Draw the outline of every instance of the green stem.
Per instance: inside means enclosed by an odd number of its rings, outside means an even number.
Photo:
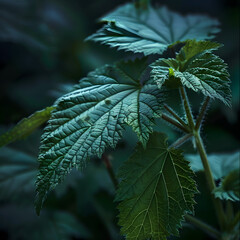
[[[194,130],[196,129],[193,118],[189,102],[184,88],[182,87],[181,86],[180,91],[180,92],[182,99],[186,115],[187,115],[188,123],[192,130],[192,133],[195,139],[197,149],[201,159],[203,165],[206,178],[207,182],[211,195],[218,221],[221,229],[224,229],[226,221],[225,215],[222,203],[219,199],[214,198],[213,194],[212,193],[216,187],[215,183],[210,166],[208,162],[206,151],[200,135],[198,130]],[[201,115],[204,116],[206,110],[206,106],[204,109],[205,109]]]
[[[180,138],[176,140],[173,144],[168,147],[170,148],[176,148],[180,146],[184,143],[193,136],[192,135],[190,132],[189,134],[187,134]]]
[[[109,159],[109,157],[105,154],[103,154],[102,157],[102,159],[105,165],[110,178],[115,188],[116,190],[118,186],[118,181],[113,170],[112,165]]]
[[[201,124],[206,112],[210,99],[210,97],[206,97],[205,101],[204,101],[199,113],[199,114],[196,121],[195,130],[198,130],[200,128]]]
[[[186,92],[184,88],[185,87],[180,87],[180,93],[183,103],[184,107],[188,122],[189,126],[192,130],[195,128],[195,124],[193,118],[191,109],[187,96]]]
[[[188,127],[186,123],[172,110],[169,106],[165,104],[164,107],[177,121],[187,129],[188,129]]]
[[[185,218],[188,222],[200,229],[211,236],[217,239],[219,239],[221,236],[220,232],[216,230],[216,229],[212,227],[200,220],[196,218],[189,215],[186,215]]]
[[[189,130],[187,129],[179,123],[172,118],[164,114],[162,114],[162,119],[173,125],[179,129],[186,133],[189,133]]]

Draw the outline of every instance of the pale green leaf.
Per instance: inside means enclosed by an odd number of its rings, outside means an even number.
[[[39,173],[37,181],[37,195],[36,202],[37,210],[39,211],[48,191],[54,188],[57,184],[63,180],[73,167],[80,168],[85,166],[86,160],[94,156],[101,156],[107,146],[114,147],[122,136],[122,132],[126,124],[130,125],[137,134],[140,140],[144,144],[147,142],[149,135],[153,130],[154,118],[159,116],[163,95],[156,85],[147,82],[145,71],[147,64],[146,58],[132,62],[121,62],[114,65],[107,65],[92,72],[77,85],[74,91],[60,98],[56,103],[57,106],[50,119],[42,137],[39,159],[40,164]]]
[[[40,111],[37,111],[27,118],[22,119],[19,123],[10,130],[2,135],[0,137],[0,147],[1,147],[15,141],[23,139],[30,135],[33,131],[45,122],[50,118],[51,112],[54,108],[55,107],[48,107]]]
[[[228,175],[229,173],[238,169],[240,169],[240,151],[236,151],[238,152],[230,153],[224,153],[226,154],[220,153],[212,154],[208,154],[208,162],[209,162],[212,173],[215,180],[218,180]],[[200,156],[197,154],[187,154],[185,155],[186,159],[190,162],[191,169],[195,172],[202,171],[204,170],[201,160]]]
[[[197,191],[195,183],[193,179],[193,173],[179,150],[173,149],[169,149],[166,140],[165,134],[154,133],[150,138],[146,150],[140,145],[136,148],[135,153],[124,163],[120,169],[119,174],[121,180],[117,194],[116,200],[121,201],[118,207],[120,212],[119,217],[119,222],[122,234],[125,235],[127,240],[141,240],[150,239],[165,240],[170,235],[178,235],[178,229],[181,225],[184,214],[189,213],[193,211],[194,195]]]
[[[223,200],[240,201],[240,169],[233,171],[223,179],[220,184],[214,191],[215,197],[219,198]]]
[[[208,159],[214,179],[216,180],[220,180],[220,184],[214,191],[215,196],[223,200],[239,201],[240,193],[240,178],[239,180],[240,172],[240,151],[228,154],[209,154]],[[191,168],[194,172],[203,171],[203,166],[199,155],[189,154],[185,156],[190,163]]]
[[[171,68],[171,76],[174,76],[175,80],[188,88],[189,88],[196,92],[202,92],[206,96],[213,98],[217,98],[227,105],[231,107],[231,98],[230,83],[229,74],[227,70],[227,66],[221,58],[213,54],[211,51],[216,49],[221,45],[207,41],[202,41],[198,42],[194,40],[191,40],[182,48],[180,52],[176,57],[176,59],[172,58],[167,59],[161,58],[151,65],[153,69],[151,73],[153,81],[157,82],[160,89],[164,83],[168,81],[170,77],[169,72]],[[173,81],[172,77],[170,81]]]
[[[218,21],[203,15],[191,15],[183,16],[175,12],[169,10],[165,7],[160,7],[154,8],[150,6],[147,8],[137,8],[132,4],[127,4],[118,8],[104,17],[100,20],[108,23],[96,33],[89,37],[87,40],[92,40],[128,51],[132,51],[136,53],[140,52],[146,55],[153,54],[161,54],[170,46],[179,42],[183,42],[189,39],[194,39],[201,40],[213,38],[215,33],[219,31],[218,25],[219,25]]]

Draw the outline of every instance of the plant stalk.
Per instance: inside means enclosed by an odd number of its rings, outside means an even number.
[[[212,194],[214,190],[216,187],[215,183],[210,166],[208,162],[206,151],[200,135],[199,130],[200,129],[196,130],[196,126],[193,119],[192,113],[189,102],[188,101],[187,95],[184,88],[180,86],[180,92],[182,99],[185,111],[188,121],[188,123],[192,131],[192,133],[195,139],[197,149],[201,159],[203,165],[206,178],[207,182],[211,195],[212,200],[215,208],[215,210],[220,227],[223,230],[226,225],[226,219],[222,203],[219,199],[214,198]],[[206,102],[202,107],[200,111],[201,118],[204,116],[207,108],[208,102]]]
[[[202,221],[192,216],[188,215],[186,215],[185,218],[188,222],[200,229],[211,236],[217,239],[219,239],[221,237],[221,233],[211,226],[210,226]]]
[[[191,129],[192,131],[195,127],[195,124],[193,118],[193,117],[191,109],[187,96],[186,92],[184,87],[180,87],[180,93],[182,100],[185,111],[187,118],[189,126]]]
[[[200,128],[201,124],[206,112],[208,105],[210,101],[210,97],[206,97],[205,101],[204,101],[199,113],[198,117],[197,118],[195,126],[195,130],[198,130]]]
[[[118,181],[113,170],[112,165],[109,159],[109,157],[105,154],[103,154],[102,157],[102,159],[105,165],[110,178],[115,188],[116,190],[118,186]]]

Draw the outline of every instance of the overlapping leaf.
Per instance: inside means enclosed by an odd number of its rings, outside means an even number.
[[[221,199],[229,200],[234,201],[239,201],[240,193],[240,182],[239,178],[240,174],[240,151],[228,154],[211,154],[207,157],[215,180],[219,180],[221,181],[219,185],[214,192],[215,196]],[[197,155],[190,154],[185,157],[190,163],[192,170],[196,172],[203,170],[203,166],[200,157]]]
[[[146,59],[126,63],[121,62],[113,66],[107,65],[90,73],[86,78],[82,79],[74,91],[64,96],[57,101],[57,106],[42,137],[39,159],[40,165],[40,170],[37,182],[37,196],[36,200],[37,210],[39,211],[48,191],[53,188],[60,182],[73,167],[82,168],[89,157],[101,155],[107,146],[114,147],[121,137],[125,124],[131,125],[144,145],[152,131],[152,126],[154,122],[154,117],[158,117],[162,100],[162,94],[156,85],[146,82],[145,70],[147,66]]]
[[[27,118],[22,119],[19,123],[10,130],[2,135],[0,137],[0,147],[8,144],[14,141],[23,139],[28,136],[37,128],[49,119],[50,117],[51,111],[55,108],[53,107],[48,107],[40,111],[37,111]]]
[[[173,149],[168,149],[166,141],[166,136],[162,134],[154,133],[150,138],[145,151],[141,145],[137,147],[136,151],[128,161],[126,161],[120,169],[119,176],[122,180],[117,193],[117,200],[121,202],[118,207],[120,212],[119,217],[119,223],[122,227],[121,232],[125,235],[127,240],[141,240],[150,239],[165,240],[170,234],[178,235],[178,229],[181,225],[181,222],[185,213],[193,211],[194,198],[194,193],[196,193],[196,188],[195,183],[192,179],[193,173],[179,150]]]
[[[184,16],[169,10],[165,7],[153,8],[150,5],[147,9],[142,8],[138,9],[132,4],[127,4],[120,7],[102,18],[101,21],[108,23],[96,33],[89,37],[88,40],[93,40],[115,47],[129,51],[144,53],[145,55],[154,54],[161,54],[171,45],[175,44],[180,41],[182,42],[191,39],[195,39],[200,40],[213,38],[215,33],[219,31],[218,26],[219,24],[217,20],[209,18],[210,17],[199,15],[190,15]]]
[[[215,197],[219,198],[223,200],[224,199],[234,201],[240,201],[240,171],[239,169],[232,172],[228,175],[221,181],[220,186],[216,188],[214,192],[215,196]]]
[[[205,95],[210,97],[219,99],[227,105],[230,106],[231,104],[231,98],[230,83],[229,74],[227,70],[227,66],[221,58],[213,54],[211,51],[216,49],[220,46],[219,44],[207,41],[201,41],[189,40],[176,57],[176,59],[171,58],[167,59],[161,58],[151,65],[153,69],[152,70],[152,77],[154,81],[156,81],[160,89],[165,82],[174,77],[176,82],[181,82],[181,84],[197,92],[201,92]]]

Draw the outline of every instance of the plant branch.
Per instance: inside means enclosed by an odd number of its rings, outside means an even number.
[[[179,129],[187,133],[189,133],[189,130],[187,129],[174,119],[170,117],[165,114],[162,114],[162,119],[173,125]]]
[[[188,215],[186,215],[185,218],[188,222],[200,229],[211,236],[217,239],[219,239],[221,236],[220,232],[216,230],[216,229],[211,226],[210,226],[202,221],[192,216]]]
[[[185,87],[180,87],[180,93],[184,107],[188,122],[189,127],[193,130],[195,127],[194,121],[193,118],[191,109],[187,96],[186,92],[184,88]]]
[[[103,154],[102,157],[102,159],[105,165],[110,178],[111,178],[111,180],[115,188],[116,190],[118,186],[118,181],[113,170],[112,165],[110,161],[108,156],[105,154]]]
[[[206,97],[205,101],[204,101],[199,113],[199,114],[196,121],[195,130],[198,130],[200,127],[203,119],[206,113],[207,108],[210,100],[210,97]]]
[[[175,148],[180,146],[193,136],[190,132],[189,134],[187,134],[180,138],[176,140],[173,144],[168,147],[170,148]]]

